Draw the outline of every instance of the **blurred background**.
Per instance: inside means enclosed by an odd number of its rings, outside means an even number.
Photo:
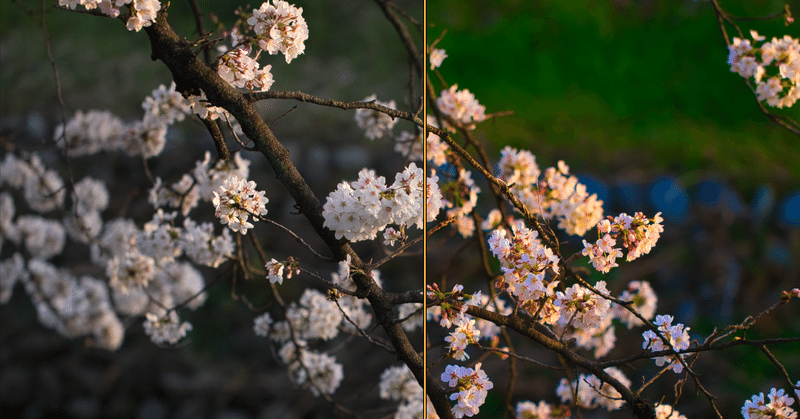
[[[776,302],[782,290],[800,286],[800,138],[768,120],[757,107],[754,96],[738,74],[729,72],[726,46],[709,1],[679,1],[613,0],[596,2],[499,0],[492,3],[440,0],[428,2],[429,40],[447,32],[437,46],[448,52],[440,70],[446,82],[471,91],[489,113],[511,110],[515,114],[480,123],[474,135],[484,141],[495,163],[504,145],[531,150],[542,170],[564,160],[587,187],[604,201],[605,214],[642,211],[649,216],[662,211],[665,232],[651,254],[604,275],[594,274],[589,280],[606,280],[613,294],[618,295],[631,280],[649,280],[660,296],[657,313],[669,313],[690,327],[693,338],[703,339],[716,327],[738,322]],[[742,347],[700,356],[695,369],[703,374],[701,382],[715,394],[725,417],[739,417],[741,406],[751,395],[786,386],[775,369],[756,348]],[[453,257],[459,244],[447,241],[428,273],[429,279],[443,274],[457,282],[484,284],[478,259],[469,252]],[[559,373],[520,364],[513,399],[554,402]],[[765,318],[746,334],[748,338],[800,336],[797,300]],[[779,13],[787,2],[796,18],[800,12],[800,3],[793,1],[720,1],[726,12],[738,16],[762,16]],[[491,357],[483,365],[496,385],[479,417],[490,418],[499,415],[508,373],[506,365]],[[690,381],[685,387],[677,409],[691,419],[713,417],[709,404]],[[800,36],[798,22],[787,27],[781,18],[772,21],[739,23],[745,35],[753,28],[766,37]],[[800,344],[772,346],[772,350],[796,381],[800,370]],[[628,330],[617,328],[618,349],[606,358],[622,357],[641,348],[641,330]],[[673,403],[675,379],[670,372],[645,392],[647,398]],[[653,362],[640,362],[624,371],[635,385],[656,372]],[[518,352],[554,365],[559,361],[531,345],[516,341]],[[581,249],[580,237],[563,237],[565,256]],[[800,122],[800,106],[772,110]],[[587,417],[629,417],[627,412],[612,413],[592,412]],[[729,36],[736,36],[734,28],[727,26]]]
[[[111,353],[87,347],[82,339],[68,340],[40,325],[33,306],[21,285],[17,285],[10,303],[0,306],[0,417],[37,418],[41,417],[200,418],[319,418],[340,417],[327,402],[293,386],[266,340],[253,334],[253,319],[266,310],[281,318],[263,279],[232,284],[229,277],[210,269],[202,271],[207,282],[216,281],[204,306],[194,312],[180,312],[195,327],[185,342],[172,349],[154,346],[142,330],[142,318],[125,319],[127,339],[119,351]],[[39,152],[47,166],[64,168],[62,156],[52,147],[52,131],[62,118],[51,66],[47,58],[41,20],[45,16],[68,118],[78,110],[107,109],[128,122],[143,118],[142,100],[161,84],[170,85],[171,75],[162,63],[152,61],[146,32],[129,33],[121,21],[55,9],[55,1],[47,1],[43,15],[41,1],[1,1],[0,10],[0,148]],[[259,63],[272,66],[273,90],[301,91],[320,97],[355,102],[375,93],[380,101],[396,101],[398,110],[412,110],[407,84],[410,67],[398,34],[375,1],[336,2],[310,0],[293,4],[303,8],[310,34],[304,53],[287,65],[283,56],[262,56]],[[258,106],[281,142],[291,151],[292,158],[322,202],[339,182],[356,180],[361,167],[370,167],[391,180],[405,165],[388,140],[369,141],[354,120],[355,112],[288,101],[262,101]],[[400,365],[396,358],[359,339],[339,339],[323,348],[344,364],[345,377],[335,399],[369,418],[393,413],[398,402],[379,401],[377,385],[380,374],[387,366]],[[153,216],[146,195],[151,186],[139,160],[115,152],[73,159],[71,165],[76,180],[88,175],[107,180],[112,202],[104,217],[132,217],[140,226]],[[148,162],[153,175],[175,182],[209,151],[216,157],[209,134],[194,117],[170,127],[165,151]],[[254,153],[243,152],[251,161],[250,176],[270,200],[268,217],[292,228],[322,254],[324,247],[303,217],[297,216],[293,204],[264,158]],[[281,260],[293,255],[307,269],[327,279],[339,269],[337,263],[321,263],[275,227],[260,222],[254,231],[269,257]],[[393,291],[423,288],[419,257],[396,259],[382,267],[385,288]],[[260,6],[236,1],[199,0],[207,30],[216,30],[208,16],[212,12],[225,26],[234,23],[236,9],[251,10]],[[171,1],[168,21],[180,35],[192,40],[198,37],[187,1]],[[299,274],[278,287],[287,301],[296,300],[307,287],[321,288],[316,281]],[[52,262],[65,268],[89,259],[86,246],[72,246]],[[357,244],[354,249],[366,260],[385,257],[381,245]],[[403,10],[422,20],[422,1],[396,1]],[[222,230],[210,207],[195,209],[191,216],[199,221],[211,221]],[[102,270],[85,263],[79,267],[98,277],[105,278]],[[394,128],[395,135],[415,128],[402,120]],[[422,351],[422,334],[419,330],[409,335]],[[7,244],[0,259],[8,258],[14,250]],[[231,152],[238,148],[229,137]]]

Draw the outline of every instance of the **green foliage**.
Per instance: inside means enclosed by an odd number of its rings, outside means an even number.
[[[486,130],[494,144],[531,148],[546,166],[569,155],[572,165],[593,173],[609,173],[625,166],[656,171],[678,171],[690,181],[711,168],[731,178],[746,192],[762,181],[776,182],[779,189],[790,188],[800,175],[800,152],[790,145],[797,141],[792,134],[766,119],[758,109],[753,96],[739,75],[729,72],[726,47],[709,2],[538,2],[504,1],[489,4],[447,0],[428,4],[428,20],[437,25],[429,31],[429,38],[436,39],[445,28],[448,32],[438,46],[447,50],[448,57],[440,69],[446,81],[471,90],[488,112],[514,110],[515,116],[500,118]],[[783,2],[722,3],[734,15],[761,16],[781,11]],[[797,24],[787,28],[780,20],[741,24],[743,30],[755,29],[769,38],[795,33]],[[774,110],[778,114],[800,119],[799,109]],[[733,27],[727,26],[730,37],[737,35]]]

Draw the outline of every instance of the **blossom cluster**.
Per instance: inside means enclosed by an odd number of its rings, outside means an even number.
[[[688,332],[689,328],[680,323],[672,326],[673,317],[669,315],[658,315],[654,322],[662,336],[667,339],[668,344],[657,334],[653,330],[648,330],[643,333],[644,341],[642,347],[656,352],[667,350],[672,350],[678,352],[687,349],[690,343],[690,338]],[[683,358],[686,354],[676,355],[661,356],[655,358],[656,365],[661,366],[668,362],[668,367],[676,373],[680,373],[683,369],[683,365],[677,357]]]
[[[266,192],[256,190],[256,185],[254,181],[249,181],[232,174],[213,194],[212,202],[215,207],[215,216],[225,225],[235,232],[247,233],[248,229],[255,226],[247,220],[252,215],[254,220],[268,213],[265,206],[269,200],[264,196]]]
[[[460,316],[455,320],[456,329],[447,336],[445,340],[449,345],[449,349],[452,357],[457,360],[464,361],[469,358],[465,351],[468,345],[477,342],[481,332],[475,326],[477,320],[464,316]]]
[[[560,326],[565,327],[570,326],[580,329],[593,329],[599,326],[604,322],[608,322],[611,306],[611,302],[585,287],[578,284],[574,284],[563,292],[558,290],[552,304],[558,308],[560,316],[558,322]],[[598,281],[595,285],[595,289],[604,295],[608,294],[605,281]]]
[[[469,305],[478,305],[481,301],[480,290],[471,296],[463,292],[463,285],[456,284],[450,292],[445,292],[441,291],[436,283],[427,286],[427,297],[434,300],[439,300],[439,304],[428,307],[427,320],[439,319],[440,326],[448,328],[457,323],[465,316]]]
[[[447,89],[442,91],[436,103],[439,110],[457,122],[469,129],[475,129],[475,123],[483,121],[486,117],[485,112],[485,107],[478,102],[473,93],[466,89],[458,90],[458,85],[454,85]]]
[[[67,270],[58,268],[50,263],[40,259],[31,259],[26,262],[21,253],[15,253],[12,257],[0,263],[0,303],[6,303],[10,297],[15,282],[20,281],[34,304],[40,323],[66,337],[71,338],[86,336],[88,343],[103,349],[114,350],[120,347],[124,339],[125,327],[114,309],[107,286],[103,280],[86,275],[77,278]]]
[[[787,108],[792,106],[800,97],[800,44],[799,40],[786,35],[781,38],[773,37],[771,41],[765,42],[759,47],[751,44],[750,40],[735,37],[729,48],[728,63],[732,71],[747,79],[752,78],[756,84],[756,94],[759,101],[764,101],[770,106],[780,108]],[[765,41],[766,37],[760,35],[752,29],[750,33],[755,43]]]
[[[337,337],[341,331],[353,334],[367,329],[372,321],[372,316],[366,309],[367,301],[350,295],[339,295],[332,299],[316,289],[309,288],[304,291],[299,300],[289,303],[284,312],[285,320],[275,321],[270,313],[266,312],[254,319],[253,329],[256,335],[268,338],[274,342],[282,345],[279,354],[283,362],[288,365],[290,378],[298,385],[308,387],[316,395],[323,394],[334,394],[343,377],[342,367],[334,356],[317,352],[309,349],[309,342],[329,341]],[[284,267],[290,272],[297,272],[297,263],[293,258],[284,263],[272,260],[266,264],[271,282],[282,282]],[[345,289],[356,289],[350,277],[351,266],[348,259],[340,263],[339,272],[332,274],[332,281]],[[376,269],[371,274],[379,285],[379,273]]]
[[[374,170],[362,169],[359,173],[359,180],[350,183],[342,181],[334,191],[329,194],[323,208],[324,226],[334,231],[337,238],[345,238],[351,241],[372,240],[390,224],[409,226],[413,224],[422,229],[423,221],[423,210],[428,211],[429,217],[433,212],[431,203],[423,209],[423,171],[412,162],[401,172],[396,175],[394,183],[388,187],[383,176],[376,177]],[[427,197],[435,196],[438,190],[436,186],[427,189]],[[428,185],[437,185],[429,177]]]
[[[796,419],[798,416],[797,412],[791,407],[795,400],[787,395],[783,389],[772,388],[767,396],[768,402],[764,399],[764,394],[760,393],[752,396],[751,400],[746,400],[740,412],[745,419]],[[800,380],[796,384],[797,388],[795,392],[800,400]]]
[[[501,152],[501,159],[499,163],[500,179],[510,186],[511,191],[525,206],[528,210],[545,218],[558,220],[558,227],[572,235],[583,236],[590,228],[595,226],[603,217],[602,200],[598,200],[596,194],[588,194],[586,186],[578,182],[578,178],[569,175],[569,168],[563,161],[559,161],[557,167],[546,168],[540,181],[541,172],[533,154],[525,150],[520,150],[507,146]]]
[[[556,392],[563,404],[573,402],[576,406],[587,409],[592,409],[601,407],[611,411],[620,409],[625,403],[620,394],[612,385],[604,381],[592,374],[580,374],[577,380],[571,382],[565,378],[562,378]],[[608,374],[626,387],[630,386],[631,382],[620,370],[614,367],[610,367],[603,370]]]
[[[110,200],[108,189],[102,181],[89,177],[79,180],[68,191],[57,172],[47,169],[36,154],[20,157],[8,152],[0,165],[0,184],[11,186],[11,191],[0,194],[0,233],[0,247],[9,242],[15,250],[12,257],[1,262],[0,303],[8,302],[16,282],[21,282],[37,307],[42,323],[69,337],[90,336],[96,345],[113,351],[121,345],[125,331],[117,315],[152,317],[146,327],[153,341],[174,343],[190,329],[190,324],[169,321],[167,308],[182,305],[195,310],[205,302],[205,281],[193,264],[216,267],[232,256],[235,244],[226,229],[221,236],[215,235],[212,223],[199,223],[189,218],[184,219],[182,227],[175,222],[178,214],[158,208],[152,219],[140,228],[132,220],[121,218],[105,221],[102,215]],[[58,270],[47,261],[62,254],[70,241],[88,246],[92,264],[108,278],[107,282],[88,276],[76,278],[66,270]],[[43,214],[16,214],[15,196],[21,196],[29,209]],[[57,211],[63,215],[52,218],[47,214]],[[165,109],[154,105],[152,109]]]
[[[649,282],[643,281],[631,281],[619,297],[621,300],[631,302],[627,307],[633,309],[646,319],[651,319],[655,316],[656,306],[658,299],[656,294]],[[621,305],[614,304],[614,316],[630,328],[643,325],[643,322],[630,311]]]
[[[159,155],[164,149],[168,127],[174,123],[183,120],[185,114],[189,112],[190,107],[186,100],[175,89],[174,81],[169,87],[161,85],[146,98],[142,105],[145,112],[141,120],[125,123],[118,117],[107,111],[90,110],[86,112],[78,111],[66,124],[59,125],[54,132],[54,139],[61,148],[65,148],[70,156],[90,155],[102,151],[124,150],[128,155],[135,156],[140,155],[149,158]]]
[[[471,214],[477,204],[479,195],[481,190],[472,178],[472,172],[462,168],[458,170],[458,177],[446,183],[440,188],[443,192],[442,206],[447,209],[445,213],[448,218],[455,218],[454,227],[463,238],[471,237],[474,233],[476,226]]]
[[[444,142],[443,142],[439,136],[429,131],[426,141],[426,154],[427,160],[437,167],[444,165],[447,161],[447,155],[449,151],[449,146]],[[438,125],[435,118],[429,115],[427,117],[427,123],[429,126],[438,127]],[[421,144],[421,137],[420,142]]]
[[[624,323],[633,324],[632,319],[639,320],[626,309],[599,296],[585,287],[576,284],[564,291],[553,291],[554,286],[547,285],[538,300],[519,301],[519,307],[527,309],[531,314],[536,313],[544,322],[553,326],[555,332],[569,339],[574,339],[577,346],[594,351],[594,356],[599,358],[606,355],[615,345],[616,338],[613,320],[619,319]],[[463,360],[469,358],[466,349],[469,344],[477,343],[477,339],[487,339],[495,343],[501,330],[492,323],[478,318],[477,322],[465,313],[467,304],[479,305],[506,315],[511,313],[511,308],[506,306],[503,299],[497,298],[489,302],[488,297],[482,297],[479,303],[472,300],[454,310],[434,307],[428,311],[431,319],[441,319],[442,327],[449,327],[454,324],[459,327],[444,339],[450,350],[450,355],[457,359]],[[650,319],[653,315],[649,308],[654,309],[657,298],[647,282],[633,281],[628,287],[639,292],[624,291],[632,298],[632,308],[645,307],[641,314],[643,318]],[[604,281],[599,281],[594,287],[599,293],[608,294]]]
[[[600,272],[605,273],[609,272],[611,268],[617,267],[616,258],[622,257],[622,248],[615,248],[618,239],[622,241],[622,245],[627,251],[627,261],[632,261],[644,254],[648,254],[655,245],[663,231],[662,220],[660,211],[651,219],[645,217],[641,212],[637,212],[633,217],[623,213],[616,217],[609,217],[605,220],[600,221],[597,225],[598,236],[603,235],[593,245],[583,240],[584,247],[582,254],[589,257],[594,268]]]
[[[252,15],[246,22],[252,26],[256,34],[255,41],[260,48],[272,55],[279,53],[284,54],[287,64],[304,52],[305,48],[304,42],[308,39],[308,27],[302,15],[303,9],[294,6],[285,1],[279,0],[273,0],[272,4],[265,2],[258,9],[254,9]]]
[[[549,248],[543,245],[538,237],[538,232],[525,226],[523,222],[519,221],[511,225],[512,229],[510,233],[504,228],[495,229],[488,240],[489,248],[492,253],[500,262],[503,278],[498,282],[497,286],[517,298],[523,306],[531,307],[535,303],[553,295],[558,281],[546,281],[548,269],[554,273],[559,273],[559,257]]]
[[[355,119],[359,128],[364,129],[366,138],[373,140],[387,136],[391,136],[391,131],[398,120],[382,112],[376,110],[359,108],[355,111]],[[396,104],[394,100],[387,102],[377,101],[377,95],[373,94],[363,99],[363,102],[373,102],[379,105],[392,109],[396,109]]]
[[[102,232],[91,244],[91,255],[93,264],[106,270],[109,283],[86,275],[76,279],[68,270],[58,269],[45,259],[61,254],[64,246],[52,248],[48,254],[36,253],[30,234],[25,242],[16,242],[4,233],[18,228],[24,234],[45,220],[33,221],[30,216],[21,216],[3,224],[4,239],[9,239],[14,245],[26,247],[31,258],[26,261],[20,252],[14,253],[12,257],[0,263],[0,303],[7,303],[16,282],[21,282],[33,301],[42,323],[68,337],[91,336],[95,345],[110,350],[117,349],[122,343],[124,328],[117,315],[143,315],[148,312],[161,313],[165,307],[185,302],[189,308],[195,309],[205,301],[204,282],[199,272],[189,264],[174,261],[182,246],[180,239],[167,239],[160,233],[166,230],[157,226],[167,217],[157,213],[156,220],[146,224],[142,232],[130,220],[118,219],[101,226]],[[49,221],[42,224],[42,228],[64,235],[57,222]],[[4,204],[13,203],[9,194],[3,193]],[[174,247],[162,246],[166,240]],[[23,229],[21,223],[29,224]]]
[[[292,342],[288,342],[279,350],[279,355],[283,363],[287,365],[290,378],[296,385],[306,387],[316,396],[322,394],[331,395],[336,392],[343,378],[343,368],[333,356],[308,349],[304,347],[298,347]]]
[[[260,69],[260,65],[256,59],[250,57],[251,49],[250,45],[240,45],[225,53],[219,60],[218,74],[227,82],[235,87],[242,88],[246,88],[252,91],[268,91],[274,82],[271,72],[271,64]],[[236,37],[234,37],[234,44],[236,44]]]
[[[211,201],[214,196],[214,192],[218,192],[226,180],[234,176],[244,180],[249,177],[249,172],[250,161],[242,157],[240,152],[234,153],[229,160],[219,160],[213,163],[210,152],[206,152],[203,160],[195,161],[195,168],[188,173],[184,173],[179,179],[168,186],[160,177],[156,178],[155,183],[149,192],[149,202],[155,207],[175,208],[180,209],[181,215],[186,216],[202,201]]]
[[[66,7],[74,10],[77,5],[84,6],[86,10],[98,10],[105,15],[116,18],[120,15],[120,7],[127,5],[130,12],[126,25],[127,29],[138,32],[144,27],[148,27],[155,22],[158,12],[161,8],[161,3],[157,0],[59,0],[59,6]]]
[[[528,228],[523,221],[510,216],[503,220],[500,210],[494,209],[480,227],[491,232],[488,241],[489,249],[499,262],[502,275],[495,283],[502,295],[507,294],[516,306],[551,327],[554,333],[562,339],[571,340],[579,347],[594,350],[594,357],[604,357],[616,344],[614,319],[630,327],[641,324],[641,319],[631,312],[636,311],[644,320],[654,317],[657,298],[648,282],[632,281],[620,298],[628,303],[625,307],[615,304],[606,297],[610,294],[605,281],[599,281],[590,289],[578,283],[558,291],[561,262],[559,256],[541,242],[538,231]],[[617,239],[622,242],[631,260],[649,252],[663,231],[660,214],[649,220],[640,214],[630,217],[625,214],[602,221],[602,202],[587,194],[563,162],[559,162],[558,167],[540,171],[533,154],[506,147],[499,165],[499,176],[530,209],[546,218],[559,218],[559,226],[571,234],[581,234],[596,225],[605,236],[606,253],[611,253]],[[428,311],[430,320],[440,319],[443,327],[456,326],[444,339],[451,357],[460,360],[468,360],[467,348],[481,339],[490,339],[494,348],[498,341],[499,328],[487,321],[473,318],[467,314],[467,305],[472,304],[489,307],[488,302],[494,303],[498,312],[511,313],[511,308],[502,307],[503,298],[473,298],[468,302],[463,297],[463,287],[457,284],[451,293],[440,293],[435,285],[429,287],[429,297],[439,301],[439,305]],[[615,389],[595,376],[586,375],[576,382],[563,381],[559,391],[563,403],[570,403],[576,394],[576,405],[586,408],[604,407],[610,410],[618,409],[624,403]],[[569,417],[569,409],[564,406],[553,407],[542,401],[538,406],[532,403],[519,406],[518,417]],[[631,383],[619,370],[609,368],[608,373],[627,386]],[[442,188],[445,196],[451,196],[451,188],[447,184]],[[671,410],[662,414],[666,418],[672,414]],[[688,340],[688,334],[679,338]]]
[[[559,281],[547,275],[557,275],[560,271],[560,259],[539,240],[537,231],[527,228],[522,221],[513,221],[510,232],[502,227],[494,230],[488,239],[489,249],[499,261],[503,276],[494,284],[501,290],[513,297],[519,307],[532,314],[536,313],[542,321],[553,326],[567,338],[574,338],[578,346],[588,349],[593,349],[596,357],[605,356],[616,342],[613,320],[618,319],[629,327],[640,324],[640,320],[628,309],[611,302],[580,284],[574,284],[563,291],[556,291]],[[657,298],[648,282],[632,281],[620,298],[630,302],[629,307],[638,311],[643,318],[650,319],[654,316]],[[459,339],[446,341],[461,358],[465,345],[472,342],[463,335],[450,335]],[[593,288],[602,295],[609,295],[605,281],[598,281]],[[497,335],[488,331],[480,337],[490,338]],[[453,323],[449,320],[443,327],[448,327]],[[504,301],[496,298],[495,302]]]
[[[416,380],[411,371],[405,364],[400,366],[392,366],[383,371],[380,377],[379,388],[380,398],[386,400],[396,400],[401,401],[394,419],[410,419],[423,417],[423,389]],[[432,406],[428,406],[429,416],[432,412]]]
[[[455,418],[460,418],[466,416],[471,417],[479,412],[480,406],[484,404],[488,390],[493,389],[493,384],[488,378],[485,371],[481,370],[481,363],[477,363],[474,368],[470,368],[456,365],[448,365],[441,376],[441,380],[446,383],[452,388],[459,390],[450,395],[450,399],[457,402],[452,408]]]
[[[163,317],[152,313],[146,313],[146,319],[144,323],[144,329],[146,334],[151,337],[151,340],[156,343],[164,343],[175,344],[187,335],[187,333],[192,330],[192,325],[187,322],[180,322],[177,312],[173,310]]]
[[[340,329],[353,331],[356,326],[362,330],[368,327],[373,317],[365,310],[365,301],[349,296],[339,298],[339,307],[335,302],[328,300],[325,294],[313,289],[306,289],[300,298],[299,302],[292,302],[286,311],[286,319],[291,323],[296,339],[301,340],[310,340],[314,339],[331,340],[339,334]],[[338,307],[354,322],[355,326],[346,322]]]

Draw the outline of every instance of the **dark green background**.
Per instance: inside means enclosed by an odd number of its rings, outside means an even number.
[[[488,138],[500,146],[506,144],[531,149],[545,168],[564,158],[574,171],[610,175],[621,170],[674,173],[688,185],[712,171],[732,180],[746,197],[759,182],[767,181],[783,192],[798,186],[800,175],[800,138],[767,120],[758,109],[755,100],[741,77],[729,70],[726,47],[709,1],[516,1],[470,2],[454,0],[428,1],[428,20],[436,26],[429,31],[429,39],[436,39],[445,28],[447,33],[439,46],[448,52],[440,71],[447,82],[472,91],[489,112],[513,110],[516,115],[481,125]],[[722,1],[722,6],[736,16],[762,16],[782,10],[783,1]],[[780,21],[741,23],[745,35],[753,28],[768,37],[800,34],[800,23],[787,27]],[[798,106],[774,112],[800,121]],[[789,2],[796,16],[800,10],[798,2]]]

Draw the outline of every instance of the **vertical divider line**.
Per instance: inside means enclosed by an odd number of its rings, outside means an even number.
[[[422,317],[423,325],[423,398],[423,417],[428,418],[427,389],[428,382],[427,365],[427,294],[427,228],[428,224],[427,215],[427,194],[428,188],[427,179],[427,131],[428,127],[427,122],[427,87],[426,89],[428,53],[427,32],[428,27],[427,20],[427,0],[423,0],[423,62],[421,78],[421,84],[423,92],[423,105],[422,110],[423,129],[422,133],[423,175],[423,187],[424,191],[422,208],[423,212],[423,309]]]

